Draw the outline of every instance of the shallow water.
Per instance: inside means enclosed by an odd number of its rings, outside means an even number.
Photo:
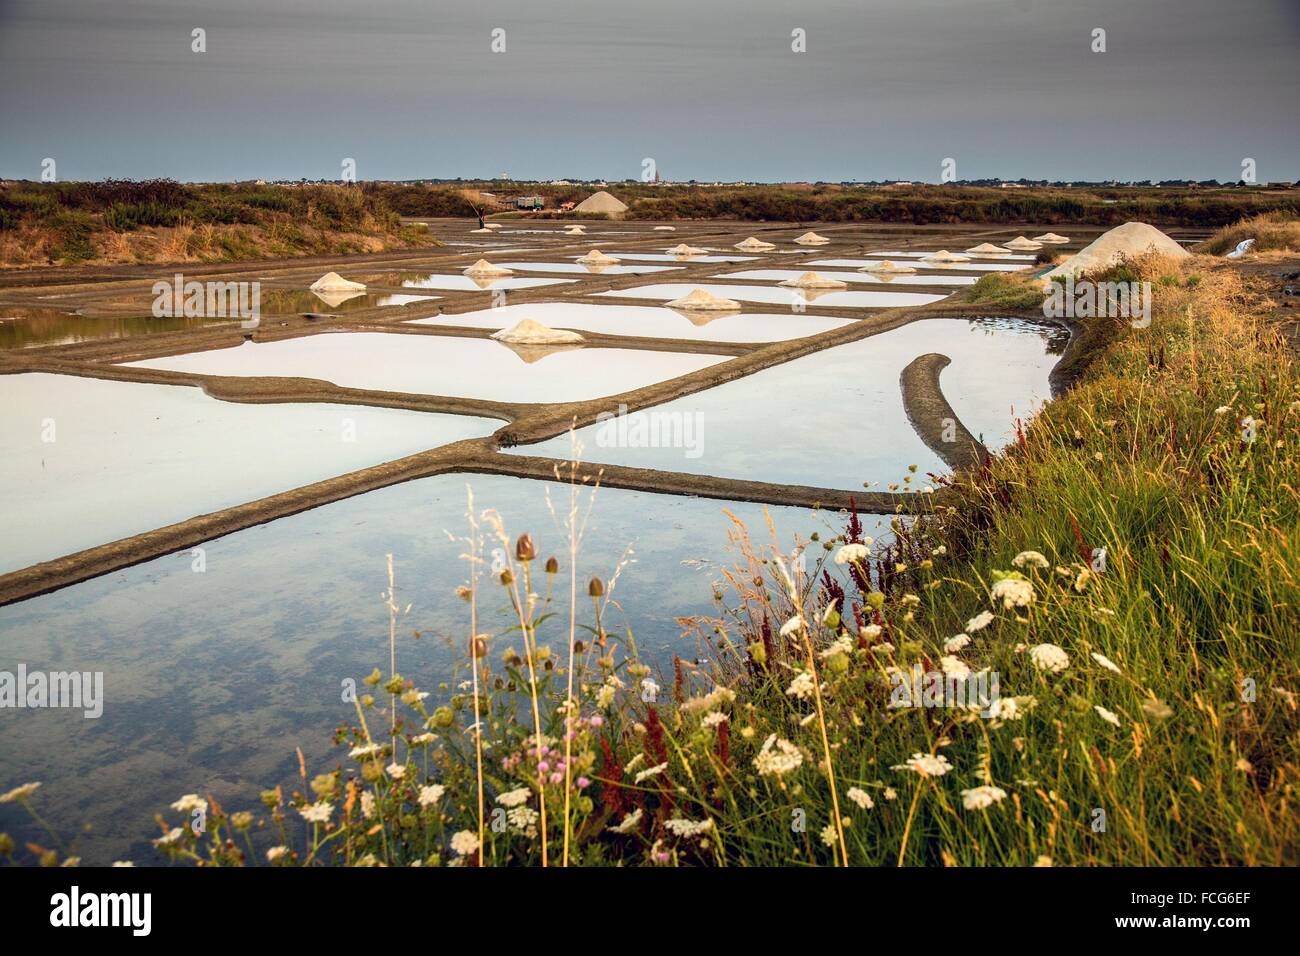
[[[621,252],[602,250],[605,254],[621,259],[656,262],[676,262],[685,264],[753,261],[756,257],[752,256],[721,254],[704,254],[689,256],[679,256],[661,253]],[[578,255],[571,258],[579,258]]]
[[[0,307],[0,350],[125,338],[227,323],[233,321],[225,319],[209,320],[198,318],[156,318],[152,316],[85,316],[53,309],[11,308]]]
[[[669,301],[685,295],[699,287],[717,296],[735,300],[795,306],[799,304],[822,307],[876,308],[889,308],[924,305],[946,298],[939,294],[905,293],[873,291],[828,291],[787,289],[778,287],[751,286],[724,284],[662,283],[600,293],[596,295],[619,298],[660,299]]]
[[[0,786],[42,780],[35,805],[88,865],[129,857],[143,864],[161,861],[147,841],[158,833],[152,817],[185,792],[215,796],[228,811],[255,807],[262,787],[298,787],[295,748],[302,747],[309,774],[329,770],[344,754],[328,742],[335,725],[355,719],[352,705],[342,702],[342,680],[359,681],[375,667],[388,668],[388,613],[379,595],[387,586],[385,554],[394,554],[398,604],[414,606],[398,625],[397,670],[431,693],[430,707],[443,703],[460,676],[467,607],[452,591],[465,580],[462,545],[447,536],[465,534],[466,483],[474,487],[477,508],[498,509],[511,536],[530,531],[542,555],[563,553],[562,540],[545,502],[548,489],[560,511],[567,507],[567,487],[512,478],[457,475],[424,479],[352,498],[206,543],[206,572],[193,573],[189,553],[165,557],[0,610],[0,669],[103,671],[105,705],[98,720],[70,710],[22,710],[5,717],[16,730],[0,735]],[[580,583],[597,574],[607,581],[631,544],[634,562],[617,578],[605,624],[613,634],[631,628],[645,659],[671,674],[671,655],[696,656],[696,642],[683,638],[674,617],[711,613],[716,566],[687,563],[725,558],[725,506],[746,521],[756,539],[767,541],[760,506],[600,489],[587,529],[578,570]],[[784,548],[798,534],[842,532],[838,515],[775,507],[771,512]],[[505,602],[493,585],[480,602],[480,630],[503,635],[489,642],[494,662],[512,642]],[[41,838],[17,805],[0,805],[0,829],[21,840]],[[568,564],[562,559],[554,593],[567,594]],[[539,638],[557,649],[564,641],[553,628],[544,627]],[[874,521],[867,518],[868,533],[885,537]]]
[[[489,434],[502,424],[492,419],[329,404],[237,404],[211,398],[195,387],[146,384],[37,373],[0,376],[0,456],[5,464],[0,476],[0,574],[43,561],[461,439]]]
[[[991,254],[967,253],[959,249],[948,249],[949,252],[966,255],[979,259],[1017,260],[1031,262],[1035,261],[1035,255],[1028,255],[1012,253]],[[879,251],[872,251],[867,254],[873,257],[882,258],[922,258],[940,250],[913,251],[895,251],[891,250]]]
[[[404,288],[433,289],[455,291],[486,291],[519,289],[571,283],[575,280],[528,277],[505,277],[501,278],[473,277],[463,275],[431,273],[422,278],[404,279],[401,284]]]
[[[1018,264],[987,262],[947,263],[941,264],[924,262],[917,259],[910,259],[909,264],[920,270],[993,272],[991,271],[1019,271],[1031,268],[1030,264],[1022,265]],[[884,255],[871,258],[843,258],[821,259],[808,262],[807,266],[858,267],[883,261],[891,257]]]
[[[410,324],[465,326],[481,328],[507,328],[526,318],[532,318],[549,327],[617,335],[688,339],[719,342],[764,342],[779,341],[811,335],[844,325],[854,320],[789,314],[695,313],[689,316],[673,309],[647,306],[601,305],[586,303],[536,303],[410,320]]]
[[[953,358],[939,379],[944,393],[967,429],[993,447],[1004,445],[1013,435],[1015,417],[1024,418],[1051,394],[1047,378],[1069,336],[1057,327],[1015,320],[925,320],[805,357],[664,404],[624,420],[589,426],[578,431],[585,460],[718,476],[855,490],[870,482],[873,491],[902,480],[910,464],[919,466],[913,485],[926,485],[925,473],[948,473],[947,465],[917,437],[904,412],[899,383],[900,371],[921,353],[940,352]],[[525,455],[568,455],[568,436],[511,450]],[[653,428],[662,428],[664,447],[645,447]],[[639,421],[645,430],[643,439],[634,428]]]
[[[977,281],[975,277],[951,276],[902,275],[888,278],[861,272],[827,271],[819,271],[817,274],[825,278],[851,283],[870,283],[893,286],[907,285],[950,286],[972,285]],[[802,276],[806,270],[791,270],[768,269],[744,271],[713,276],[718,279],[774,281],[778,282]]]
[[[498,264],[516,271],[535,271],[589,275],[625,275],[650,274],[675,270],[682,267],[642,264],[634,264],[590,265],[573,262],[560,263],[550,262],[507,262]]]
[[[716,364],[725,357],[669,352],[566,346],[549,352],[536,346],[514,350],[494,340],[375,332],[332,332],[270,342],[244,342],[238,346],[133,362],[131,366],[229,376],[291,376],[322,379],[345,387],[535,403],[576,401],[614,394],[669,379]]]

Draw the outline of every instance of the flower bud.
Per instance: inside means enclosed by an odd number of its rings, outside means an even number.
[[[589,596],[594,598],[603,596],[604,592],[604,586],[601,580],[597,577],[593,577],[590,581],[588,590]]]
[[[558,573],[559,565],[557,558],[552,556],[547,559],[545,566],[545,573],[552,575]]]
[[[527,562],[536,558],[536,550],[531,538],[526,532],[517,539],[515,551],[516,555],[516,559],[522,562]]]
[[[474,636],[469,643],[469,648],[472,659],[480,659],[486,656],[487,652],[487,645],[485,635],[480,634]]]

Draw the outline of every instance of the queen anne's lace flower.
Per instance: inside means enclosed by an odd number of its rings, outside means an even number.
[[[994,619],[994,615],[988,611],[983,611],[965,623],[965,632],[972,633],[981,630],[990,624]]]
[[[522,787],[499,794],[496,799],[496,802],[508,808],[520,806],[528,800],[531,794],[530,788]]]
[[[990,598],[993,603],[1001,602],[1004,609],[1008,610],[1020,607],[1026,607],[1034,601],[1036,596],[1033,586],[1029,581],[1018,578],[1004,578],[996,583],[990,591]]]
[[[1059,646],[1049,643],[1043,643],[1031,648],[1029,652],[1032,663],[1040,670],[1055,673],[1062,672],[1070,666],[1070,660],[1068,654]]]
[[[467,856],[478,850],[480,845],[478,837],[473,831],[463,830],[454,834],[451,839],[450,844],[453,851],[460,856]]]
[[[961,791],[964,808],[970,810],[985,809],[1008,796],[1005,791],[995,786],[987,785]]]
[[[807,672],[802,672],[790,683],[785,692],[789,696],[793,696],[800,700],[805,700],[813,696],[815,692],[815,685],[811,673]]]
[[[317,803],[300,808],[299,812],[302,817],[309,822],[318,823],[323,823],[328,822],[332,814],[333,809],[333,805],[326,801],[322,800]]]
[[[1022,568],[1027,565],[1034,568],[1041,569],[1045,569],[1049,567],[1049,563],[1044,555],[1037,551],[1029,550],[1019,553],[1013,560],[1013,565],[1018,568]]]
[[[760,775],[770,775],[781,776],[801,766],[803,758],[797,746],[773,733],[767,739],[753,762]]]
[[[847,792],[846,797],[861,809],[866,810],[874,808],[874,803],[868,793],[860,788],[856,787],[852,787]]]
[[[869,548],[862,544],[846,544],[838,550],[834,559],[836,564],[842,565],[868,560],[870,553]]]
[[[923,777],[940,777],[953,769],[946,756],[927,754],[916,752],[904,764],[894,765],[891,769],[898,770],[910,770]]]
[[[664,825],[670,832],[679,837],[686,838],[698,837],[712,829],[714,824],[712,818],[697,822],[679,818],[674,818],[665,821]]]

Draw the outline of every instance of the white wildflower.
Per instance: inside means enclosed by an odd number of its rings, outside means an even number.
[[[796,616],[785,623],[780,629],[780,636],[785,637],[789,637],[798,633],[802,625],[802,619]]]
[[[841,565],[866,561],[870,554],[869,548],[863,544],[846,544],[838,550],[834,559],[836,564]]]
[[[969,676],[971,672],[969,666],[958,658],[951,655],[947,655],[940,658],[940,667],[943,673],[947,676],[959,679],[964,679]]]
[[[697,837],[712,829],[714,824],[712,818],[697,822],[679,818],[665,820],[664,825],[670,832],[679,837],[686,838],[692,838]]]
[[[521,787],[499,794],[496,799],[496,802],[508,808],[517,807],[527,802],[531,795],[531,790],[527,787]]]
[[[1018,568],[1022,568],[1028,565],[1034,568],[1041,569],[1045,569],[1049,567],[1049,563],[1044,555],[1037,551],[1029,550],[1020,552],[1013,560],[1013,565]]]
[[[971,644],[971,639],[968,635],[963,633],[952,637],[945,641],[944,646],[944,650],[949,653],[954,653]]]
[[[1033,586],[1029,581],[1018,578],[1004,578],[996,583],[990,591],[990,600],[994,603],[1001,601],[1004,609],[1008,610],[1019,607],[1026,607],[1034,601],[1036,596]]]
[[[322,800],[317,803],[300,808],[299,812],[302,817],[309,822],[318,823],[323,823],[328,822],[332,814],[333,809],[333,805],[327,801]]]
[[[171,804],[171,808],[182,813],[187,813],[196,810],[206,813],[208,809],[208,802],[195,794],[187,794],[182,796],[179,800]]]
[[[289,848],[283,845],[279,845],[271,848],[266,851],[266,858],[268,862],[273,863],[279,860],[289,853]]]
[[[454,834],[451,839],[450,844],[453,851],[460,856],[467,856],[477,851],[480,845],[478,836],[474,832],[467,830],[462,830]]]
[[[806,700],[814,695],[815,689],[813,678],[810,672],[802,672],[790,683],[785,692],[788,696],[793,696],[800,700]]]
[[[780,776],[797,768],[801,765],[803,758],[797,746],[773,733],[766,740],[758,755],[754,758],[753,763],[760,775],[773,775]]]
[[[898,770],[910,770],[923,777],[939,777],[953,769],[946,756],[928,754],[917,752],[903,764],[895,765],[891,769]]]
[[[966,622],[965,629],[966,633],[972,633],[981,630],[990,624],[994,619],[994,615],[988,611],[982,611],[973,618]]]
[[[1068,654],[1059,646],[1049,643],[1044,643],[1035,646],[1029,650],[1030,657],[1033,664],[1040,670],[1056,673],[1063,671],[1069,667],[1070,661]]]
[[[434,784],[421,787],[418,797],[418,801],[421,806],[430,806],[440,800],[445,792],[445,787],[438,784]]]
[[[847,792],[846,797],[861,809],[868,810],[874,808],[874,803],[868,793],[860,788],[856,787],[852,787]]]
[[[1006,792],[997,786],[986,785],[960,791],[964,808],[970,810],[986,809],[993,804],[1002,800],[1007,796]]]

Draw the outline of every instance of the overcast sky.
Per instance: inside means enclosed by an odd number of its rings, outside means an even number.
[[[1300,180],[1300,0],[427,0],[0,0],[0,176],[37,179],[45,156],[56,160],[59,179],[171,177],[182,180],[339,178],[343,158],[354,158],[360,179],[439,177],[638,177],[648,156],[669,179],[829,180],[900,178],[937,181],[944,157],[954,158],[958,178],[1141,179],[1238,179],[1244,157],[1256,159],[1259,181]],[[206,30],[206,53],[191,52],[193,29]],[[1092,53],[1094,28],[1106,30],[1106,53]],[[791,51],[794,29],[806,30],[806,52]],[[492,32],[504,29],[506,52],[492,52]]]

